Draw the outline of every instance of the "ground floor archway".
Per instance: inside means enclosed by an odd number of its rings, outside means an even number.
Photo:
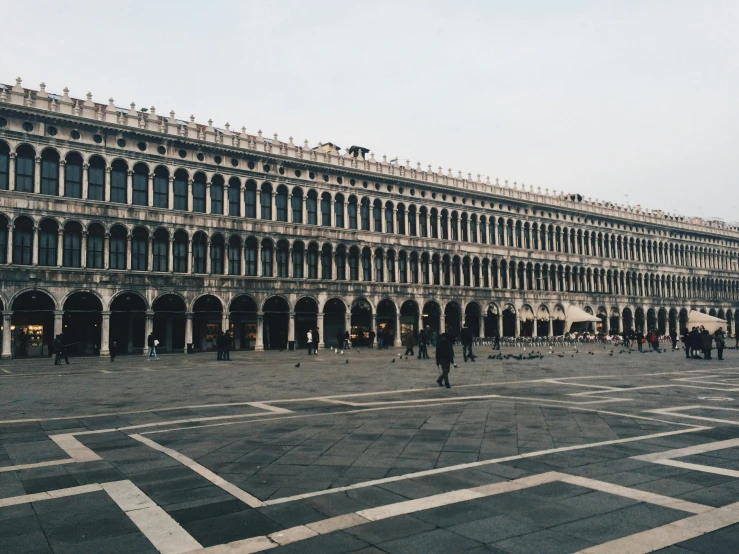
[[[388,299],[384,299],[378,304],[377,311],[377,323],[378,329],[377,334],[382,333],[385,344],[389,346],[394,344],[396,337],[395,323],[396,317],[396,308],[394,303]]]
[[[455,340],[460,337],[462,314],[461,308],[457,302],[453,301],[446,304],[444,315],[445,323],[445,332],[454,337]]]
[[[441,329],[440,325],[441,321],[441,312],[439,304],[434,301],[429,301],[424,304],[422,317],[424,329],[426,329],[432,344],[435,344],[436,338],[439,334]]]
[[[44,292],[36,290],[24,292],[15,298],[11,306],[12,312],[10,334],[11,332],[11,351],[14,357],[37,357],[50,356],[52,352],[52,345],[55,334],[54,310],[55,304],[52,298]],[[61,332],[61,328],[56,331]]]
[[[370,338],[370,332],[377,332],[373,329],[372,314],[372,308],[367,300],[361,298],[353,301],[351,308],[351,329],[350,333],[353,345],[365,345],[369,344]]]
[[[73,293],[64,301],[62,329],[68,354],[77,356],[88,355],[99,355],[101,342],[102,320],[102,304],[98,297],[90,292],[83,291]]]
[[[132,291],[119,293],[111,302],[110,329],[109,345],[119,354],[127,354],[137,352],[141,353],[146,346],[145,327],[145,322],[147,306],[145,300],[137,293]]]
[[[221,301],[216,297],[212,295],[203,295],[196,300],[193,307],[193,349],[201,351],[212,351],[217,349],[217,337],[223,330],[223,307]]]
[[[229,307],[230,321],[230,327],[233,335],[234,347],[237,350],[255,350],[257,341],[257,319],[258,307],[255,299],[248,295],[243,294],[235,297],[231,302]]]
[[[282,296],[272,296],[265,301],[263,310],[264,314],[263,319],[263,331],[264,341],[263,346],[265,350],[275,349],[278,350],[287,348],[287,334],[289,322],[289,307],[287,302]],[[309,317],[309,312],[303,312],[306,316],[306,325],[308,324],[307,317]],[[319,339],[324,340],[319,331]],[[317,305],[313,314],[317,313]],[[317,327],[314,325],[312,331]],[[307,328],[305,334],[307,336]]]
[[[475,302],[469,302],[465,308],[464,323],[470,331],[473,337],[479,337],[484,335],[484,329],[481,329],[481,310],[480,305]]]
[[[154,315],[152,332],[155,339],[160,340],[157,349],[157,353],[182,352],[186,347],[185,333],[186,329],[186,304],[183,298],[177,294],[171,293],[162,295],[155,299],[152,305]]]

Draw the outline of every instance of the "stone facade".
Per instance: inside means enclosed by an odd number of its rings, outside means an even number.
[[[2,356],[46,355],[53,336],[63,331],[74,352],[107,354],[114,340],[119,351],[140,352],[152,330],[165,351],[208,349],[217,330],[231,328],[236,349],[302,347],[307,329],[319,329],[326,344],[348,328],[360,343],[373,328],[385,327],[398,346],[405,331],[423,326],[457,331],[464,322],[478,335],[538,335],[563,334],[566,314],[572,304],[601,318],[597,331],[678,327],[692,308],[725,318],[731,330],[739,308],[739,229],[724,224],[600,202],[576,195],[447,173],[377,159],[358,147],[343,155],[334,145],[302,146],[246,132],[156,114],[155,109],[126,109],[72,97],[23,88],[19,78],[14,86],[0,86],[0,309],[3,315]]]

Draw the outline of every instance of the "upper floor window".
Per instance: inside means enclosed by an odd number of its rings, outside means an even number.
[[[142,164],[138,164],[134,167],[132,190],[132,204],[137,205],[144,206],[148,205],[148,169]]]
[[[188,211],[188,174],[182,170],[179,170],[175,173],[173,187],[173,206],[175,210]]]
[[[64,229],[63,244],[62,265],[65,267],[79,268],[81,265],[81,228],[79,224],[75,222],[69,222]]]
[[[34,188],[35,162],[35,152],[29,145],[22,145],[17,149],[16,164],[16,177],[15,190],[21,192],[33,192]]]
[[[348,203],[347,212],[348,223],[349,229],[357,230],[357,201],[355,196],[351,196]]]
[[[260,214],[260,218],[264,220],[272,220],[272,186],[268,183],[263,183],[260,190],[260,205],[261,209]]]
[[[109,268],[112,269],[121,270],[126,269],[126,247],[127,237],[126,230],[120,226],[116,226],[111,230],[109,242]]]
[[[237,216],[237,217],[241,215],[240,204],[240,184],[238,180],[234,178],[229,181],[228,192],[228,215],[231,216]]]
[[[86,266],[89,268],[102,269],[104,265],[103,252],[104,254],[104,229],[99,225],[95,224],[90,226],[88,230],[87,241],[87,255]]]
[[[90,200],[104,200],[105,178],[105,163],[103,159],[95,155],[90,161],[88,171],[88,193],[87,198]]]
[[[153,206],[159,208],[168,208],[169,188],[169,173],[165,168],[159,167],[154,171],[153,184]]]
[[[211,213],[221,215],[223,214],[224,186],[223,180],[219,175],[213,178],[210,188],[211,198]]]
[[[252,181],[246,182],[245,191],[245,196],[244,200],[245,206],[245,214],[244,214],[246,218],[256,218],[256,184]]]
[[[58,195],[59,191],[59,155],[53,150],[46,150],[42,153],[41,168],[41,194],[54,195]]]
[[[306,203],[307,219],[307,223],[311,225],[317,225],[317,193],[312,190],[308,192]]]
[[[134,231],[132,239],[132,254],[131,258],[132,270],[141,271],[147,271],[148,253],[148,232],[144,229],[139,228]]]
[[[292,222],[297,223],[303,223],[303,199],[302,190],[298,188],[294,188],[292,192],[291,204],[292,214]]]
[[[71,153],[66,156],[66,161],[64,171],[64,196],[70,198],[82,198],[82,159],[80,155],[76,153]]]
[[[6,143],[0,142],[0,190],[8,190],[9,184],[9,148]]]
[[[288,213],[287,188],[283,185],[278,187],[275,199],[276,220],[282,222],[288,222]]]
[[[56,223],[50,220],[45,220],[40,224],[39,237],[38,265],[43,266],[53,266],[57,265],[57,238],[58,228]]]
[[[192,186],[192,211],[198,213],[206,213],[206,187],[205,176],[199,172],[195,177]]]
[[[12,259],[14,264],[21,265],[31,265],[34,245],[34,232],[33,225],[30,219],[22,217],[17,219],[14,226],[13,239],[13,246]]]
[[[173,272],[184,273],[187,273],[188,253],[188,239],[187,234],[182,231],[177,231],[174,236],[173,251]]]
[[[127,203],[127,165],[122,160],[116,160],[112,165],[110,189],[110,201],[118,203]]]

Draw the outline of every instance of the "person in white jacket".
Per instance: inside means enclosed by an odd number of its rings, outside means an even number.
[[[307,333],[307,341],[308,353],[310,356],[313,352],[313,335],[311,330],[310,329]]]

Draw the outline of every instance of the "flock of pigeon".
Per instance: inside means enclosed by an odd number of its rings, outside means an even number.
[[[487,360],[508,360],[525,361],[545,358],[545,354],[539,351],[532,351],[526,354],[522,353],[518,354],[507,354],[499,353],[496,355],[488,355]],[[620,354],[636,352],[643,354],[654,352],[661,354],[669,350],[665,349],[660,349],[655,351],[650,349],[646,349],[642,351],[627,349],[622,349],[617,352],[613,348],[609,351],[608,355]],[[548,355],[555,355],[559,358],[564,358],[568,354],[565,352],[557,353],[550,345]],[[341,356],[345,354],[343,349],[331,347],[331,352]],[[574,353],[570,351],[570,356],[573,358],[582,352],[576,347]],[[400,355],[399,360],[409,360],[412,356],[406,356]],[[586,355],[595,355],[594,351],[588,351]],[[294,367],[298,368],[302,365],[299,361]],[[394,356],[390,363],[396,363],[396,359]],[[345,359],[345,364],[350,364],[349,359]],[[361,353],[362,349],[356,349],[356,353]],[[606,350],[608,348],[604,345],[602,349]],[[526,352],[525,346],[522,351]]]

